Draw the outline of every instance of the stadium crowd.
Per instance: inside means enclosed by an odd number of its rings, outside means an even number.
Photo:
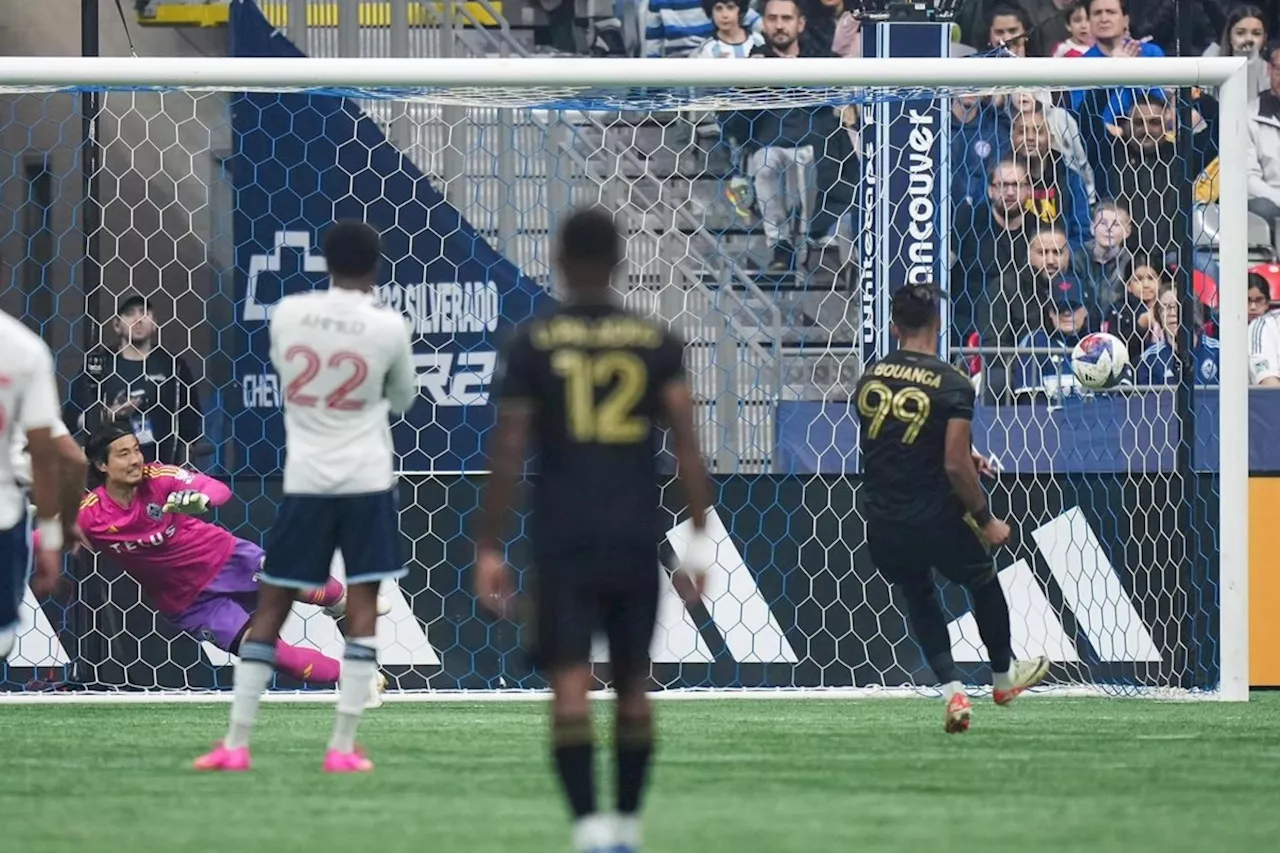
[[[992,348],[1068,349],[1088,331],[1108,330],[1127,343],[1138,384],[1176,383],[1182,366],[1202,384],[1217,384],[1216,307],[1217,102],[1212,91],[1192,90],[1190,104],[1179,104],[1177,90],[1130,89],[1069,91],[1032,90],[996,96],[954,98],[951,121],[952,344],[974,354],[969,366],[997,400],[1072,390],[1069,360],[1060,355],[992,353]],[[1249,168],[1250,211],[1271,231],[1268,245],[1251,247],[1270,298],[1280,302],[1280,268],[1274,267],[1280,215],[1280,37],[1280,7],[1211,0],[981,0],[960,4],[953,28],[952,56],[1060,57],[1063,61],[1103,56],[1244,55],[1250,58],[1251,97]],[[718,120],[721,137],[733,148],[735,205],[748,187],[772,254],[761,273],[783,276],[804,268],[811,254],[853,232],[855,192],[860,173],[857,109],[793,108],[733,113]],[[643,52],[648,56],[759,57],[858,56],[861,46],[857,0],[728,0],[649,0]],[[1194,246],[1195,316],[1187,318],[1193,334],[1178,338],[1180,249],[1189,240]],[[1190,17],[1191,44],[1177,42],[1177,12]],[[1279,327],[1280,320],[1269,315],[1257,321]],[[1174,352],[1189,339],[1194,352]]]

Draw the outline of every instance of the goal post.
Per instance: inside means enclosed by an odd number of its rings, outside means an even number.
[[[120,274],[98,316],[67,318],[78,274],[56,296],[63,322],[110,325],[116,299],[142,285],[183,320],[186,356],[200,364],[196,379],[218,390],[205,414],[226,408],[212,471],[239,485],[219,519],[245,538],[261,538],[279,494],[278,390],[262,357],[262,325],[279,293],[323,284],[315,233],[327,219],[369,215],[390,243],[382,297],[413,319],[424,415],[396,427],[412,589],[400,590],[379,642],[395,651],[394,678],[406,692],[458,690],[466,694],[543,686],[518,659],[519,627],[485,621],[469,598],[469,521],[481,480],[493,351],[503,333],[555,289],[546,242],[559,213],[584,199],[616,207],[627,222],[635,281],[627,303],[669,321],[679,314],[702,412],[701,434],[717,478],[717,533],[732,546],[702,612],[682,613],[665,597],[653,677],[657,687],[689,690],[859,688],[869,693],[929,693],[899,606],[864,563],[855,466],[823,468],[857,436],[825,407],[791,435],[807,436],[816,467],[797,473],[780,463],[781,408],[798,383],[814,385],[812,361],[783,332],[801,321],[857,328],[870,321],[852,290],[860,258],[843,256],[832,282],[793,300],[801,280],[752,276],[725,259],[721,207],[754,229],[761,195],[744,180],[708,204],[675,171],[705,118],[746,110],[857,107],[1039,89],[1208,88],[1217,94],[1216,328],[1220,345],[1213,466],[1174,471],[1165,456],[1118,451],[1109,469],[1056,469],[1044,435],[1088,424],[1089,409],[1055,421],[1057,409],[998,402],[989,411],[1026,432],[994,488],[1001,510],[1017,513],[1031,501],[1024,554],[1001,574],[1007,590],[1025,588],[1035,604],[1016,613],[1024,639],[1058,645],[1073,657],[1054,677],[1059,688],[1246,701],[1249,689],[1248,496],[1249,452],[1247,73],[1244,58],[1095,59],[797,59],[787,62],[564,58],[490,59],[317,59],[290,55],[217,58],[8,58],[0,70],[0,98],[42,99],[50,116],[69,95],[98,90],[112,135],[100,174],[116,197],[93,200],[106,216],[107,258]],[[92,605],[73,599],[32,605],[20,661],[0,672],[0,694],[51,679],[87,652],[70,648],[89,624],[113,685],[215,690],[229,685],[228,657],[180,637],[146,607],[105,556],[76,575]],[[125,175],[177,170],[162,204],[183,209],[183,235],[202,271],[176,249],[165,261],[125,256],[128,239],[146,245],[149,225],[124,187]],[[1176,433],[1179,414],[1162,393],[1139,389],[1116,405],[1116,435]],[[604,145],[624,114],[659,114],[660,154]],[[451,185],[438,148],[465,138],[493,182]],[[1205,476],[1206,530],[1185,530],[1167,520],[1193,499],[1177,483]],[[328,650],[342,645],[336,627],[310,612],[299,617],[298,640]],[[852,333],[839,353],[830,334],[819,359],[839,373],[866,357]],[[1079,502],[1166,501],[1168,506],[1112,509],[1116,522],[1088,520]],[[64,384],[82,373],[80,335],[66,336],[58,358]],[[667,489],[673,522],[662,551],[679,555],[684,536],[676,489]],[[1136,636],[1154,650],[1108,658],[1101,646],[1123,646]],[[814,405],[850,403],[834,379]],[[442,128],[442,104],[465,108],[461,125]],[[52,329],[29,291],[22,306],[36,325]],[[892,188],[868,186],[863,175],[856,192],[877,203]],[[963,610],[952,610],[955,641],[969,642]],[[517,227],[533,205],[545,223],[538,232]],[[494,146],[514,148],[524,160],[499,162]],[[857,219],[847,237],[856,246],[869,219]],[[107,612],[125,628],[96,625]]]

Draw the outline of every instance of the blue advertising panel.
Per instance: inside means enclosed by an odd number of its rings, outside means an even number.
[[[488,397],[499,339],[509,325],[529,317],[546,292],[490,246],[430,182],[415,163],[388,140],[375,121],[347,97],[299,93],[241,93],[232,102],[235,201],[236,325],[231,331],[239,393],[228,395],[231,434],[241,452],[237,472],[267,475],[280,471],[284,442],[280,384],[269,363],[268,322],[273,304],[286,294],[327,285],[327,276],[319,248],[326,227],[341,218],[365,220],[382,234],[384,258],[379,289],[380,299],[401,311],[412,324],[421,400],[393,430],[402,471],[461,472],[483,470],[483,436],[494,420]],[[233,54],[244,57],[298,57],[303,53],[269,24],[253,3],[232,4]]]
[[[858,198],[862,218],[857,245],[860,261],[861,343],[863,363],[869,363],[887,354],[893,348],[889,331],[889,303],[891,288],[902,284],[933,282],[947,290],[949,272],[950,182],[949,146],[950,104],[947,97],[908,100],[885,99],[864,110],[862,136],[864,172]],[[936,58],[950,56],[950,24],[915,22],[870,23],[863,28],[863,57]],[[949,328],[949,314],[944,306],[942,329]],[[948,341],[944,333],[942,342],[944,358]]]
[[[973,425],[974,445],[985,454],[995,456],[1008,474],[1166,474],[1176,471],[1180,434],[1173,390],[1166,392],[1102,396],[1089,400],[1069,400],[1060,408],[1038,404],[977,406]],[[794,474],[853,474],[861,471],[858,447],[858,414],[852,403],[781,402],[777,412],[776,472]],[[1252,474],[1280,473],[1280,444],[1274,440],[1274,424],[1280,423],[1280,392],[1260,389],[1250,391],[1249,464]],[[1218,392],[1207,388],[1195,394],[1195,438],[1192,461],[1197,472],[1217,471],[1220,440]]]

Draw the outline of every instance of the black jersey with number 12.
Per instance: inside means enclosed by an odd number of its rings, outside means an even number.
[[[864,507],[869,520],[921,527],[943,518],[964,513],[963,507],[953,491],[944,469],[947,424],[950,419],[973,420],[975,393],[971,382],[957,370],[936,357],[900,349],[867,369],[857,384],[855,398],[860,424],[860,447],[864,476]]]
[[[660,486],[657,457],[663,408],[662,387],[685,376],[682,344],[672,334],[647,319],[612,305],[570,305],[519,329],[503,352],[497,393],[500,400],[528,402],[534,406],[533,449],[538,455],[533,481],[532,540],[537,552],[569,552],[592,549],[655,548],[661,533]]]

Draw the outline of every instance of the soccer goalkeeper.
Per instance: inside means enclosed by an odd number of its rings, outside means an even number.
[[[138,441],[129,429],[109,423],[89,437],[86,448],[91,478],[102,482],[85,496],[81,504],[79,526],[88,545],[111,559],[138,582],[152,605],[178,628],[229,653],[236,654],[256,605],[258,586],[257,575],[265,554],[259,546],[238,538],[224,528],[195,517],[229,500],[229,487],[206,475],[174,467],[146,463]],[[283,672],[307,683],[336,683],[340,672],[339,661],[314,650],[293,646],[277,642],[277,666]],[[298,595],[300,601],[322,607],[336,618],[344,613],[345,587],[332,577],[323,588]],[[369,707],[379,706],[386,679],[376,672]]]

